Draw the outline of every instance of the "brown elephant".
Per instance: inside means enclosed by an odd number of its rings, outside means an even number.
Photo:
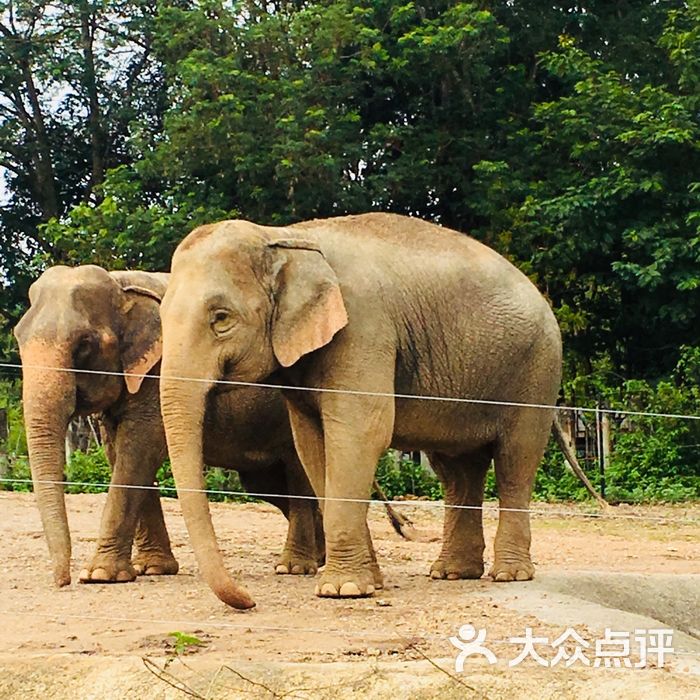
[[[162,304],[163,342],[161,405],[177,488],[202,488],[201,423],[208,395],[217,379],[283,384],[296,447],[316,494],[327,498],[322,507],[328,560],[315,592],[327,597],[371,595],[382,583],[366,521],[367,500],[378,458],[388,446],[427,451],[446,492],[446,510],[442,551],[430,571],[432,578],[474,578],[482,576],[484,542],[481,510],[486,472],[493,459],[501,508],[491,575],[497,582],[532,578],[528,506],[535,475],[550,432],[561,375],[561,335],[550,306],[527,277],[497,253],[468,236],[416,219],[389,214],[368,214],[299,223],[288,227],[264,227],[238,219],[195,228],[179,245],[173,257],[170,283]],[[233,606],[249,595],[226,575],[213,536],[207,500],[192,490],[179,496],[200,569],[218,597]],[[406,396],[442,397],[446,400],[422,400]],[[187,375],[201,382],[175,381]],[[484,403],[456,401],[463,397]],[[199,358],[194,368],[187,359]]]
[[[56,266],[43,273],[30,289],[31,306],[15,328],[23,365],[23,400],[30,461],[35,491],[54,568],[54,579],[59,586],[69,584],[71,547],[62,485],[41,482],[63,480],[65,432],[72,416],[100,413],[106,452],[113,469],[112,484],[150,485],[167,452],[160,410],[157,378],[134,376],[158,372],[161,352],[159,303],[167,286],[168,274],[137,272],[109,272],[93,264],[74,268]],[[277,573],[314,573],[324,554],[320,512],[295,451],[285,406],[279,391],[229,387],[210,396],[202,418],[205,458],[208,465],[239,469],[242,482],[248,491],[305,496],[301,499],[267,498],[290,519],[287,541],[277,567]],[[103,514],[96,554],[79,578],[83,581],[132,581],[138,573],[171,574],[177,573],[157,491],[111,487]],[[138,553],[131,559],[134,536]]]

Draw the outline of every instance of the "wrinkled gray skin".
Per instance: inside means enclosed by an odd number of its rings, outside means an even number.
[[[112,484],[152,485],[156,471],[167,454],[160,410],[157,378],[119,377],[120,373],[160,373],[160,329],[159,300],[165,292],[168,275],[142,272],[108,272],[99,267],[90,265],[74,268],[56,266],[43,273],[30,289],[31,306],[15,328],[23,364],[23,404],[34,487],[54,568],[54,579],[59,586],[69,584],[71,547],[62,486],[39,482],[63,480],[65,432],[72,416],[100,413],[107,457],[113,467]],[[244,485],[249,491],[310,496],[312,492],[296,455],[284,404],[279,392],[244,388],[210,395],[205,412],[204,449],[207,465],[238,469]],[[176,574],[178,566],[172,554],[157,491],[111,488],[103,514],[96,553],[79,578],[83,581],[132,581],[138,574]],[[290,519],[287,541],[277,567],[277,573],[314,573],[322,557],[323,537],[316,500],[269,498]],[[114,372],[117,376],[53,371],[50,367]],[[131,558],[133,538],[138,550]]]
[[[561,373],[561,338],[551,307],[527,278],[501,256],[471,238],[419,220],[394,215],[368,214],[295,224],[285,228],[264,227],[238,220],[198,227],[181,242],[173,258],[171,279],[162,307],[164,344],[160,401],[177,488],[201,487],[201,423],[210,384],[185,385],[169,379],[187,372],[189,357],[197,356],[197,377],[279,382],[285,385],[554,405]],[[497,581],[526,580],[533,576],[527,509],[535,474],[550,432],[554,410],[289,390],[284,391],[297,450],[316,494],[328,498],[323,507],[327,560],[316,593],[327,597],[371,595],[382,583],[366,522],[367,503],[333,499],[368,499],[377,460],[388,446],[427,451],[445,487],[447,505],[481,507],[486,471],[493,459],[500,502],[500,514],[491,576]],[[432,578],[480,578],[484,569],[482,515],[480,509],[446,509],[442,551],[430,569]],[[222,600],[235,606],[249,595],[227,576],[214,541],[207,501],[201,494],[181,492],[179,499],[203,576]]]

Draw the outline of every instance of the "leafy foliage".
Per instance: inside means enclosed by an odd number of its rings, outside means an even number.
[[[173,638],[173,651],[176,656],[179,656],[187,653],[195,647],[203,646],[207,643],[193,635],[187,634],[179,631],[169,632],[168,636]]]
[[[423,466],[405,458],[397,459],[396,451],[390,450],[382,456],[377,466],[376,477],[377,481],[388,498],[392,499],[406,495],[410,495],[418,497],[426,497],[432,500],[440,499],[444,495],[442,486],[437,478],[431,471],[427,470]]]

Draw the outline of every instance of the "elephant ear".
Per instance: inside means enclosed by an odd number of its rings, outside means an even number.
[[[165,289],[163,284],[149,284],[143,273],[136,273],[140,276],[137,280],[130,279],[129,273],[122,273],[115,276],[124,293],[122,326],[121,333],[121,356],[125,382],[129,393],[134,394],[140,390],[144,376],[162,359],[162,339],[159,306]],[[134,285],[129,282],[140,282]]]
[[[276,272],[275,285],[275,309],[272,326],[272,347],[277,360],[284,367],[290,367],[303,356],[329,343],[337,332],[347,325],[348,319],[337,277],[318,246],[311,242],[299,239],[284,239],[271,242],[270,247],[277,250],[278,256],[272,271]]]

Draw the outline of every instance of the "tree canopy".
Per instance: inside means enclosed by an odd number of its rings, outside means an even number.
[[[0,219],[0,245],[5,333],[21,312],[29,282],[45,264],[96,262],[112,268],[166,269],[175,244],[196,224],[235,215],[270,224],[370,210],[392,211],[423,217],[474,235],[515,261],[550,299],[564,332],[569,378],[603,365],[619,377],[655,379],[670,375],[684,346],[700,346],[700,3],[634,0],[571,2],[528,0],[457,2],[190,0],[0,0],[0,161],[6,189]]]

